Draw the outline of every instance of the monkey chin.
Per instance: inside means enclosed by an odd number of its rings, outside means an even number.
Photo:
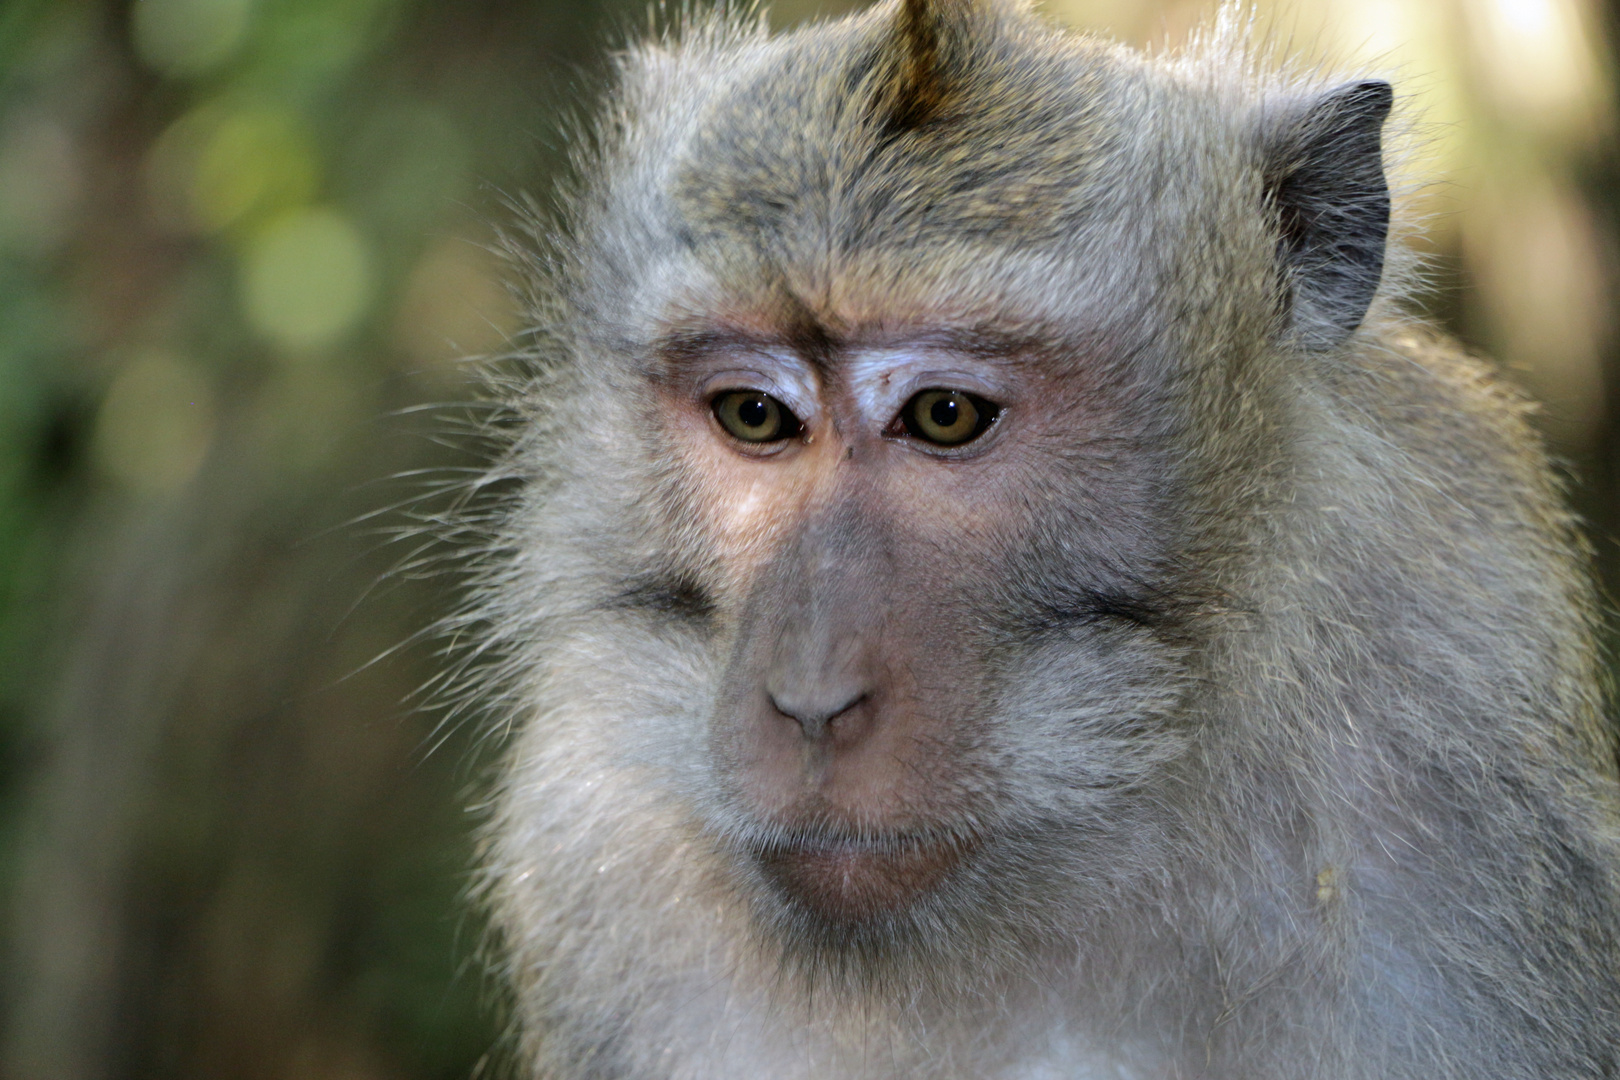
[[[943,882],[976,846],[972,841],[955,838],[910,838],[885,841],[812,839],[763,849],[756,854],[767,877],[784,896],[829,922],[851,924],[901,912]]]

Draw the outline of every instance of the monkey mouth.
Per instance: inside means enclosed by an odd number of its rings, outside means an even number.
[[[756,857],[769,880],[790,899],[828,919],[843,922],[858,922],[901,910],[942,883],[978,844],[972,837],[950,836],[847,840],[816,837],[760,848]]]

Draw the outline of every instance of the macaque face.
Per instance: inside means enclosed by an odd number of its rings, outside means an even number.
[[[830,920],[849,922],[903,910],[992,843],[1006,802],[1001,764],[1017,740],[998,720],[1009,699],[1026,693],[1032,643],[1049,639],[1052,650],[1114,649],[1145,630],[1116,600],[1129,587],[1096,571],[1126,560],[1102,556],[1133,532],[1126,498],[1110,511],[1109,487],[1131,486],[1129,468],[1111,468],[1122,416],[1083,365],[1062,364],[1032,345],[920,330],[808,347],[784,336],[707,333],[677,340],[662,351],[656,408],[680,466],[693,523],[722,569],[706,584],[730,649],[710,725],[709,752],[734,819],[739,847],[783,898]],[[1048,571],[1042,588],[1024,591],[1029,559],[1062,558],[1040,547],[1053,534],[1090,542],[1099,558],[1068,590]]]
[[[539,1076],[1581,1076],[1614,1074],[1615,785],[1582,555],[1520,406],[1471,361],[1400,312],[1401,283],[1383,283],[1391,204],[1380,142],[1393,91],[1378,79],[1315,86],[1303,68],[1271,73],[1240,19],[1221,18],[1190,52],[1151,56],[1053,32],[1020,5],[899,0],[773,39],[726,14],[630,56],[569,223],[538,261],[559,288],[538,310],[531,425],[492,479],[525,485],[480,586],[490,608],[482,638],[519,725],[490,833],[491,888]]]

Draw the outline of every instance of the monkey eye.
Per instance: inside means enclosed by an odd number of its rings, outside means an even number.
[[[781,441],[797,435],[802,428],[800,421],[784,404],[772,396],[756,390],[735,390],[722,393],[713,400],[712,407],[716,419],[727,432],[740,441],[757,444]]]
[[[942,389],[925,389],[914,395],[903,407],[897,419],[906,432],[914,437],[939,446],[958,446],[977,438],[996,420],[1000,410],[995,404],[977,396],[958,391]]]

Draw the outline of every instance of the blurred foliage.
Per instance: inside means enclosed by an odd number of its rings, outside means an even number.
[[[478,769],[469,732],[437,733],[412,696],[434,671],[431,649],[405,643],[446,602],[433,575],[393,572],[392,517],[346,526],[467,464],[412,407],[464,393],[459,357],[503,349],[516,321],[484,239],[504,192],[545,187],[558,162],[557,112],[589,99],[612,9],[574,4],[384,0],[56,0],[0,6],[0,873],[7,902],[4,1074],[22,1077],[285,1075],[468,1077],[498,1042],[499,1010],[474,958],[480,932],[458,902],[472,860],[467,816]]]
[[[440,438],[468,382],[458,358],[503,350],[520,323],[484,243],[508,192],[545,192],[563,162],[559,120],[590,108],[608,47],[646,19],[643,0],[0,0],[0,894],[4,921],[0,1075],[12,1077],[468,1077],[500,1070],[501,1001],[479,972],[479,928],[462,903],[481,765],[475,731],[438,729],[412,696],[435,672],[433,649],[412,637],[448,602],[446,581],[415,561],[401,504],[477,463],[474,450]],[[1412,171],[1440,178],[1407,196],[1426,223],[1433,312],[1547,401],[1543,426],[1571,470],[1611,581],[1616,559],[1615,223],[1620,190],[1608,44],[1616,9],[1580,0],[1305,0],[1259,7],[1285,49],[1369,58],[1394,70],[1429,124]],[[1054,16],[1143,45],[1180,38],[1210,10],[1203,0],[1048,0]],[[787,0],[771,12],[780,25],[834,9],[834,4]]]

